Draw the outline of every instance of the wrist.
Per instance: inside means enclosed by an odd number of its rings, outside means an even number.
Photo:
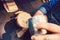
[[[42,11],[38,10],[35,14],[34,16],[39,15],[44,15]]]

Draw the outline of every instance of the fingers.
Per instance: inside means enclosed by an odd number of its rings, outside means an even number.
[[[60,34],[50,34],[44,35],[36,34],[38,35],[33,35],[31,38],[31,40],[60,40]]]
[[[45,36],[45,39],[48,40],[60,40],[60,34],[49,34]]]
[[[36,27],[34,28],[41,29],[46,29],[50,26],[46,26],[49,24],[47,23],[39,23],[32,26]]]
[[[44,38],[45,36],[38,34],[34,35],[31,37],[31,40],[44,40]]]
[[[47,17],[44,15],[40,11],[37,11],[36,15],[33,17],[34,18],[35,22],[33,22],[33,26],[36,27],[37,29],[45,29],[54,33],[60,33],[60,26],[57,25],[56,24],[50,23],[47,22]],[[40,20],[39,17],[35,17],[40,15],[41,17],[40,17]],[[38,22],[36,23],[36,22]],[[40,14],[39,13],[40,13]],[[35,23],[35,24],[34,24]]]
[[[47,23],[47,29],[46,27],[47,30],[52,32],[55,33],[59,33],[60,35],[60,26],[56,24],[51,23]]]
[[[47,23],[47,17],[44,15],[37,15],[33,17],[32,20],[34,28],[36,27],[40,27],[42,23]],[[44,29],[41,29],[41,34],[46,34],[48,32]],[[45,27],[45,26],[44,25],[44,27]]]
[[[17,23],[20,27],[24,28],[28,28],[28,19],[31,18],[30,14],[26,12],[22,11],[16,12],[20,15],[17,16]]]
[[[15,19],[19,18],[17,16],[22,13],[23,15],[23,13],[27,13],[28,14],[27,12],[22,11],[19,11],[15,12],[15,15],[17,15]]]
[[[19,14],[25,12],[23,11],[18,11],[14,14]],[[27,13],[27,12],[26,11],[26,13]]]
[[[43,24],[38,25],[40,24],[37,24],[36,28],[39,29],[45,29],[51,32],[60,34],[60,26],[52,23],[41,23]]]
[[[28,28],[28,19],[31,18],[30,14],[26,12],[22,11],[19,11],[14,14],[18,14],[16,18],[17,20],[17,25],[18,23],[19,27],[22,27],[22,30],[18,32],[17,33],[18,37],[20,37],[25,33]]]

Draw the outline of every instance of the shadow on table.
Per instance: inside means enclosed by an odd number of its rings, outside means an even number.
[[[11,20],[5,24],[5,28],[4,28],[6,32],[6,33],[3,34],[3,40],[18,40],[17,33],[16,35],[16,30],[20,30],[22,28],[19,28],[16,24],[16,20],[14,19],[12,20]]]

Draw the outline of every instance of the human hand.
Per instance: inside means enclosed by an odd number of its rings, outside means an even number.
[[[38,29],[45,29],[52,32],[56,33],[60,33],[59,30],[60,32],[60,26],[52,23],[48,23],[47,17],[40,11],[38,10],[33,17],[38,16],[40,15],[41,17],[41,19],[39,19],[40,22],[38,22],[32,25]],[[38,21],[38,17],[37,19]]]
[[[50,23],[40,23],[42,24],[37,24],[35,27],[38,29],[45,29],[51,32],[55,33],[60,34],[60,26],[56,24]]]
[[[22,11],[19,11],[14,14],[18,14],[16,18],[17,22],[17,25],[23,29],[18,32],[17,33],[18,38],[22,37],[24,33],[25,33],[28,28],[28,19],[31,18],[30,14],[26,12]]]
[[[37,29],[35,28],[37,25],[41,25],[43,23],[48,23],[48,21],[46,15],[42,14],[38,12],[37,11],[37,14],[36,14],[32,17],[32,21],[34,29]],[[41,34],[46,34],[48,32],[44,29],[41,29],[40,35]],[[39,14],[38,15],[38,13],[39,13]]]
[[[16,18],[17,20],[17,24],[21,27],[25,29],[29,28],[28,27],[28,19],[31,18],[30,14],[26,12],[22,11],[17,12],[15,13],[18,14]]]
[[[32,36],[31,39],[32,40],[60,40],[60,34],[48,34],[46,35],[36,34]]]

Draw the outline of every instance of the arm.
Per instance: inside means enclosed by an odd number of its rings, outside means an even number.
[[[50,12],[50,10],[53,6],[53,4],[54,6],[57,1],[55,0],[50,0],[50,1],[45,3],[41,6],[39,7],[37,12],[36,12],[34,16],[37,15],[41,15],[46,14],[49,10]],[[38,25],[38,27],[39,27],[39,26]]]

